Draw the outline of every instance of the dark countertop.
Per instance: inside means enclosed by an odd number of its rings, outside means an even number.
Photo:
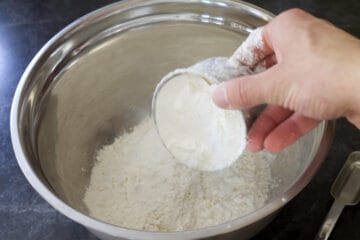
[[[25,179],[17,165],[11,145],[9,127],[9,113],[13,94],[19,78],[29,62],[42,45],[61,29],[77,18],[100,7],[115,1],[104,0],[0,0],[0,7],[0,240],[31,239],[43,240],[47,239],[56,240],[90,240],[96,238],[85,229],[57,212],[44,201],[32,188]],[[296,240],[313,239],[333,200],[329,193],[330,186],[349,153],[355,150],[360,150],[360,131],[341,118],[337,124],[335,138],[325,163],[311,183],[290,203],[285,207],[274,221],[252,240]],[[252,0],[251,2],[264,8],[274,13],[278,13],[292,7],[299,7],[328,20],[354,35],[360,38],[360,0]],[[351,240],[360,239],[360,206],[346,207],[330,239],[335,240]]]

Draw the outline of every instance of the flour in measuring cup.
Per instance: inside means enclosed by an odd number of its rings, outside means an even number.
[[[216,85],[211,85],[199,76],[194,74],[185,73],[176,76],[166,83],[158,94],[157,98],[156,113],[156,122],[159,133],[165,145],[176,160],[192,168],[204,171],[215,171],[223,169],[229,166],[236,161],[244,150],[246,145],[246,126],[244,118],[240,111],[231,111],[218,108],[212,101],[212,92]]]
[[[176,160],[192,168],[204,171],[216,171],[228,167],[239,158],[246,145],[246,122],[243,112],[232,110],[224,110],[216,107],[212,100],[212,91],[217,87],[212,84],[247,75],[257,73],[264,69],[258,68],[252,69],[261,58],[261,51],[264,46],[262,38],[262,28],[253,31],[229,59],[222,57],[215,57],[204,60],[186,69],[178,69],[165,76],[156,87],[153,100],[154,117],[159,134],[166,147]]]

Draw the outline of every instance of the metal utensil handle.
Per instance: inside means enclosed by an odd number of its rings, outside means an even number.
[[[340,202],[335,200],[335,201],[332,206],[326,217],[326,218],[321,227],[315,239],[316,240],[327,240],[329,237],[341,213],[345,206],[344,204]]]

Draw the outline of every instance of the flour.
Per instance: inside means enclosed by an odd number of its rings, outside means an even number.
[[[264,50],[265,46],[262,35],[262,32],[263,28],[261,27],[252,31],[250,35],[248,37],[233,54],[230,58],[229,60],[233,65],[237,67],[243,65],[244,65],[248,66],[252,68],[256,66],[265,56],[264,54],[265,52]]]
[[[253,154],[246,152],[241,156],[241,161],[237,161],[228,168],[215,172],[208,172],[196,171],[176,162],[161,143],[151,118],[146,118],[130,132],[119,136],[111,145],[107,145],[98,151],[95,164],[92,170],[90,183],[84,197],[84,201],[89,210],[90,215],[103,221],[120,226],[134,229],[154,231],[176,231],[196,229],[219,224],[242,216],[264,205],[268,197],[269,183],[271,178],[269,166],[265,153]]]
[[[213,103],[211,97],[214,87],[203,79],[204,77],[212,83],[252,73],[253,59],[248,48],[256,49],[256,45],[251,39],[229,60],[223,57],[208,59],[189,68],[176,71],[172,73],[176,78],[167,83],[157,97],[157,124],[161,126],[158,130],[171,154],[162,143],[151,118],[147,117],[131,131],[116,138],[112,144],[104,146],[97,153],[95,165],[92,170],[90,182],[84,197],[84,202],[88,208],[90,215],[103,221],[123,227],[141,230],[166,232],[173,231],[191,230],[221,224],[247,214],[263,206],[268,199],[271,177],[268,159],[264,152],[252,154],[245,151],[237,162],[240,154],[244,151],[246,130],[243,114],[239,111],[228,111],[217,108]]]
[[[223,169],[231,165],[241,154],[244,151],[246,143],[246,126],[244,118],[240,111],[229,111],[218,108],[212,101],[212,91],[216,86],[208,83],[198,75],[192,74],[181,74],[176,76],[170,81],[163,86],[157,97],[156,113],[156,119],[159,133],[165,145],[176,160],[192,168],[204,171],[214,171]]]

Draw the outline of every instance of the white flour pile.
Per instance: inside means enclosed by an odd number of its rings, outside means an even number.
[[[157,97],[156,112],[156,121],[159,133],[164,143],[176,160],[192,168],[204,171],[215,171],[223,169],[231,165],[241,154],[244,150],[246,145],[246,126],[244,118],[240,111],[231,111],[218,108],[212,101],[212,91],[216,86],[210,85],[203,79],[199,76],[194,74],[181,74],[174,77],[163,86]]]
[[[194,229],[219,224],[246,214],[262,206],[268,197],[270,177],[270,171],[266,157],[263,153],[254,154],[246,153],[242,156],[241,161],[237,161],[225,170],[214,172],[204,172],[193,170],[182,164],[177,163],[163,146],[157,134],[151,118],[147,118],[134,128],[132,132],[124,134],[116,139],[113,144],[105,146],[97,153],[97,160],[92,171],[90,183],[83,199],[88,208],[90,215],[103,221],[124,227],[143,230],[158,231],[177,231]]]

